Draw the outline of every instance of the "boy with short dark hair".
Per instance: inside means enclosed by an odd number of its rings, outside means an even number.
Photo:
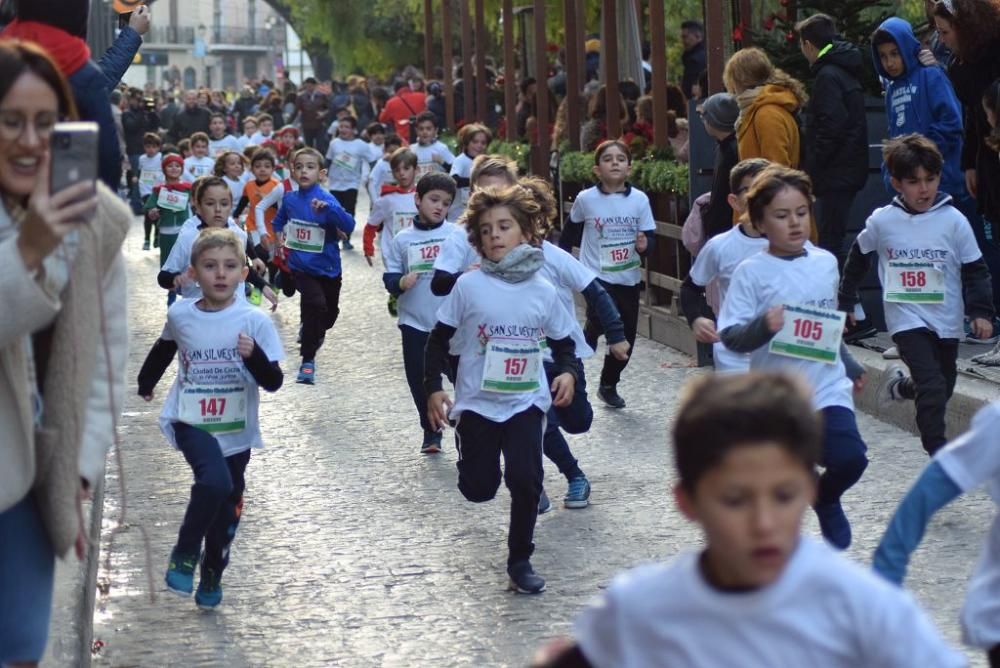
[[[444,299],[433,294],[430,287],[434,263],[444,243],[456,228],[444,219],[455,196],[456,188],[454,181],[446,174],[429,174],[418,182],[415,197],[417,213],[411,226],[398,232],[389,242],[383,245],[384,283],[386,290],[398,300],[398,325],[401,333],[405,374],[424,434],[420,452],[426,454],[438,453],[441,449],[442,433],[431,427],[427,415],[427,397],[423,387],[424,365],[424,352],[429,334],[435,323],[437,311]]]
[[[271,140],[274,132],[274,119],[269,113],[261,113],[256,118],[257,126],[257,130],[251,138],[249,143],[260,146],[266,141]]]
[[[151,194],[154,187],[163,183],[162,161],[163,155],[161,151],[162,141],[158,134],[148,131],[143,137],[143,144],[144,154],[140,155],[137,160],[138,174],[134,177],[141,201],[145,203]],[[158,243],[154,225],[147,211],[144,215],[144,225],[143,250],[149,250],[151,241]]]
[[[338,238],[349,236],[355,226],[355,221],[320,184],[325,175],[323,154],[312,148],[303,148],[293,154],[291,161],[293,179],[298,183],[299,189],[284,194],[281,207],[272,224],[274,232],[284,239],[288,265],[295,278],[296,287],[300,294],[300,314],[302,326],[301,349],[302,362],[297,379],[298,383],[313,385],[315,381],[315,358],[328,330],[333,327],[339,314],[339,299],[342,282],[342,272]]]
[[[424,111],[416,116],[415,122],[417,142],[409,147],[417,157],[417,167],[416,180],[419,181],[422,176],[430,172],[441,171],[448,173],[455,158],[446,145],[437,139],[438,130],[436,116],[431,111]]]
[[[938,66],[925,66],[919,60],[918,55],[922,47],[914,34],[911,24],[899,17],[891,17],[882,23],[872,36],[872,57],[876,71],[883,82],[888,139],[917,132],[933,141],[942,155],[941,190],[960,200],[965,197],[965,178],[960,166],[963,140],[962,108],[945,71]],[[890,182],[891,176],[884,162],[881,170],[886,188],[891,194],[895,192]]]
[[[418,159],[414,152],[407,148],[400,148],[393,153],[390,159],[390,166],[397,185],[383,186],[381,196],[373,205],[364,233],[363,242],[364,254],[370,266],[374,252],[374,239],[376,231],[380,230],[380,250],[384,258],[387,245],[397,233],[411,226],[417,211],[414,197]]]
[[[753,372],[739,375],[704,375],[690,382],[673,426],[674,462],[678,477],[673,494],[683,515],[701,525],[707,541],[704,549],[685,552],[668,563],[640,566],[615,579],[597,604],[582,612],[574,626],[575,645],[552,650],[548,666],[688,666],[692,668],[802,666],[879,668],[921,665],[947,667],[965,666],[965,659],[946,644],[910,595],[884,582],[872,572],[845,559],[825,545],[801,534],[802,518],[816,494],[815,468],[820,457],[823,427],[811,403],[809,389],[785,374]]]
[[[203,132],[197,132],[191,135],[190,140],[192,155],[184,160],[185,172],[195,179],[213,174],[215,163],[215,159],[209,155],[210,140],[207,134]]]
[[[839,308],[850,313],[858,299],[857,289],[867,272],[873,254],[877,254],[879,279],[882,283],[886,325],[911,376],[907,376],[901,365],[893,364],[885,371],[878,395],[882,402],[916,400],[917,422],[923,447],[931,456],[945,444],[945,411],[957,378],[956,364],[959,340],[963,335],[963,314],[968,316],[973,334],[984,339],[992,336],[994,313],[991,277],[967,219],[951,204],[952,196],[938,192],[943,166],[942,155],[930,140],[916,133],[889,140],[882,152],[893,188],[899,193],[890,205],[875,210],[853,244],[844,270],[838,296]]]

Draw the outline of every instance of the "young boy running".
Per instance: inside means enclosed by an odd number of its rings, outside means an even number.
[[[403,140],[395,135],[390,135],[383,144],[381,158],[377,159],[369,174],[367,185],[372,208],[380,197],[383,185],[397,185],[392,174],[390,160],[395,151],[403,147]]]
[[[423,386],[424,370],[424,352],[429,334],[435,323],[437,311],[444,300],[431,292],[430,284],[434,262],[443,244],[455,228],[453,224],[446,222],[445,218],[455,193],[455,181],[443,174],[429,174],[419,182],[416,192],[417,213],[411,226],[399,232],[385,245],[383,282],[388,292],[398,299],[398,325],[401,332],[405,374],[423,431],[421,454],[440,453],[442,436],[440,431],[431,427],[426,411],[427,401]]]
[[[691,381],[673,427],[674,465],[679,479],[673,493],[682,515],[702,526],[706,546],[680,554],[668,563],[643,565],[615,578],[599,601],[576,618],[573,641],[549,648],[546,666],[558,668],[676,666],[692,668],[755,668],[798,667],[848,668],[965,667],[966,659],[947,645],[912,597],[800,532],[803,515],[817,492],[814,471],[820,457],[822,430],[807,389],[787,375],[751,373],[738,375],[710,374]]]
[[[156,133],[146,133],[143,138],[144,154],[138,157],[138,167],[137,186],[141,201],[145,203],[152,193],[153,188],[164,183],[162,164],[163,157],[160,151],[163,142]],[[149,250],[151,240],[157,247],[158,241],[153,222],[149,217],[148,210],[144,216],[144,227],[143,250]]]
[[[779,370],[802,375],[814,390],[814,408],[823,414],[823,474],[819,477],[815,508],[823,535],[835,548],[846,549],[852,541],[851,527],[841,504],[842,495],[859,480],[868,464],[866,446],[857,429],[852,392],[863,388],[864,370],[850,356],[842,342],[844,314],[836,310],[838,275],[836,258],[825,250],[807,245],[812,225],[812,192],[810,178],[802,172],[773,164],[756,177],[747,196],[749,219],[768,240],[768,250],[746,259],[734,272],[719,318],[719,338],[730,351],[751,354],[750,369]]]
[[[326,156],[329,173],[328,186],[331,193],[351,216],[355,216],[358,193],[364,174],[368,169],[371,150],[368,143],[357,137],[356,119],[352,116],[346,116],[338,125],[338,135],[330,144]],[[349,239],[343,241],[345,250],[352,248]]]
[[[200,579],[194,602],[201,608],[214,609],[222,600],[221,577],[229,561],[230,547],[242,513],[245,484],[244,474],[252,449],[263,447],[258,418],[258,385],[271,392],[279,390],[284,376],[278,363],[285,357],[278,334],[267,315],[234,296],[238,285],[244,280],[247,270],[240,240],[229,230],[202,231],[192,250],[191,276],[202,285],[203,295],[199,300],[183,300],[170,308],[164,330],[148,355],[138,377],[138,395],[151,402],[155,387],[177,352],[181,353],[178,374],[162,409],[159,426],[169,442],[183,453],[196,478],[165,578],[168,589],[185,597],[192,593],[195,566],[200,562]]]
[[[409,147],[418,158],[416,180],[418,181],[423,175],[433,172],[449,172],[455,157],[444,143],[438,140],[437,120],[433,112],[425,111],[416,116],[416,125],[417,143]]]
[[[374,238],[377,231],[381,229],[380,240],[380,250],[384,258],[387,245],[397,233],[410,226],[417,213],[414,195],[416,178],[417,158],[413,152],[404,147],[394,152],[390,160],[393,178],[397,181],[395,186],[384,186],[380,197],[373,206],[363,236],[364,255],[369,265],[373,265],[374,245]]]
[[[215,164],[215,158],[208,155],[209,151],[209,138],[207,134],[202,132],[196,132],[190,138],[192,155],[184,160],[185,171],[194,179],[213,174]]]
[[[208,156],[214,159],[219,158],[224,152],[231,151],[239,153],[246,147],[241,145],[237,138],[227,133],[226,116],[222,113],[213,113],[210,118],[209,133],[209,145]]]
[[[180,180],[185,169],[182,156],[175,154],[167,154],[162,160],[164,183],[154,187],[144,206],[148,220],[156,224],[161,266],[166,262],[183,224],[191,215],[190,203],[192,183]],[[177,294],[171,291],[168,297],[168,305],[173,303]]]
[[[545,413],[553,402],[562,407],[572,402],[575,382],[575,349],[571,336],[573,322],[559,303],[555,288],[539,274],[545,257],[538,245],[544,235],[542,214],[529,189],[515,186],[502,190],[484,190],[472,195],[466,217],[470,242],[482,255],[481,267],[460,276],[451,295],[441,306],[427,345],[425,364],[425,390],[428,396],[428,416],[432,429],[443,429],[454,419],[458,452],[459,489],[468,500],[479,503],[493,499],[501,481],[500,455],[504,458],[504,475],[511,497],[507,568],[512,590],[532,594],[544,591],[545,581],[535,573],[529,560],[535,547],[532,541],[542,486],[542,439]],[[459,357],[454,405],[442,389],[441,376],[451,367],[450,345]],[[557,371],[551,383],[546,382],[541,341],[543,335],[553,355]]]
[[[682,285],[681,298],[683,312],[696,338],[699,342],[713,345],[713,360],[716,371],[740,372],[748,370],[750,364],[749,355],[734,353],[726,349],[719,339],[714,318],[705,294],[706,287],[714,280],[718,283],[721,304],[724,300],[732,276],[739,264],[749,257],[767,249],[768,242],[746,217],[746,195],[754,178],[772,163],[762,158],[753,158],[737,163],[730,172],[730,193],[727,198],[729,207],[740,216],[740,223],[727,231],[711,237],[697,256],[688,276]]]
[[[979,337],[991,337],[994,314],[991,277],[967,219],[952,204],[951,196],[938,192],[943,163],[942,155],[930,140],[915,133],[890,140],[882,151],[893,187],[899,193],[891,205],[875,210],[852,246],[840,286],[840,308],[849,312],[858,301],[857,288],[868,272],[870,260],[877,256],[879,277],[882,284],[886,325],[910,373],[908,377],[900,364],[890,364],[878,393],[882,402],[915,400],[922,445],[930,456],[945,444],[945,410],[956,383],[958,346],[963,334],[963,315],[968,315],[973,333]]]
[[[338,235],[350,236],[356,222],[320,184],[323,174],[323,156],[315,149],[307,148],[298,150],[292,157],[292,177],[299,186],[298,190],[284,194],[281,208],[273,221],[273,229],[283,240],[288,253],[287,262],[295,278],[296,286],[301,296],[300,309],[302,327],[301,350],[302,361],[297,379],[298,383],[315,384],[316,354],[323,342],[327,331],[333,327],[339,314],[339,300],[342,283],[342,271]]]

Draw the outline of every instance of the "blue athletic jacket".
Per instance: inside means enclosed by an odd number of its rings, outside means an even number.
[[[326,233],[324,248],[322,253],[311,253],[288,248],[288,263],[291,270],[315,276],[321,276],[333,278],[340,276],[342,272],[337,229],[350,236],[355,226],[355,221],[331,194],[316,183],[305,190],[288,192],[284,196],[281,207],[272,224],[275,232],[280,233],[290,220],[295,219],[318,224],[325,229]],[[312,208],[311,203],[315,198],[324,201],[328,204],[324,210],[318,211]]]
[[[921,45],[914,35],[911,25],[903,19],[892,17],[882,23],[878,29],[888,32],[894,39],[905,64],[905,72],[897,78],[891,79],[882,67],[876,46],[871,44],[874,65],[885,87],[885,101],[889,138],[911,133],[920,133],[935,142],[944,157],[944,164],[940,191],[959,196],[965,193],[964,175],[960,167],[963,132],[962,109],[946,73],[937,66],[924,66],[917,60]],[[896,194],[889,183],[889,177],[883,164],[883,178],[890,193]]]

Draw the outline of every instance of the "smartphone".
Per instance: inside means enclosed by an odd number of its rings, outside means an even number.
[[[130,24],[130,20],[133,12],[123,12],[118,15],[118,29],[122,30]]]
[[[93,122],[66,122],[56,124],[51,135],[50,146],[51,155],[50,168],[50,193],[54,194],[68,187],[81,182],[96,183],[98,172],[98,142],[99,132],[98,125]]]

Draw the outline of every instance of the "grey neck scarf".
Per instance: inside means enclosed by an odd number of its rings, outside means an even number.
[[[502,280],[509,283],[518,283],[528,279],[544,265],[544,254],[541,248],[536,247],[525,244],[521,244],[512,250],[497,263],[483,256],[481,263],[481,270]]]

